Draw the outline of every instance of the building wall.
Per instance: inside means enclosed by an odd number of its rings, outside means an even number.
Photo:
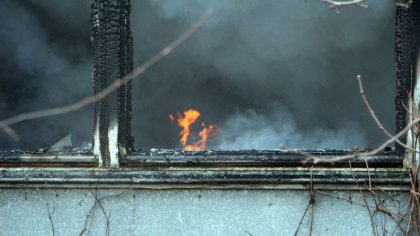
[[[409,192],[383,192],[379,190],[371,192],[314,190],[315,202],[313,206],[308,207],[311,191],[295,190],[120,190],[41,189],[1,189],[0,194],[0,235],[173,235],[294,235],[302,221],[298,235],[310,235],[312,215],[312,235],[370,235],[374,234],[383,235],[403,235],[407,225],[408,214],[406,214],[409,198]],[[369,204],[369,211],[363,206]]]

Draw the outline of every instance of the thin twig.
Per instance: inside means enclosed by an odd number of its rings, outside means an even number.
[[[79,236],[82,236],[86,231],[92,224],[94,219],[95,211],[98,205],[98,200],[97,202],[95,198],[92,206],[88,212],[88,213],[85,219],[84,225],[82,230],[79,234]],[[89,227],[87,226],[89,218],[91,218],[90,226]],[[96,188],[95,190],[97,194],[98,189]],[[91,193],[93,192],[91,191],[90,191]]]
[[[1,129],[15,142],[19,142],[20,141],[20,137],[16,131],[9,126],[6,126]]]
[[[387,138],[392,138],[393,136],[383,125],[382,123],[376,115],[369,102],[364,91],[364,87],[362,81],[362,77],[359,73],[356,78],[357,78],[360,91],[359,94],[360,92],[361,97],[371,116],[381,131],[387,135],[389,137]],[[403,143],[398,139],[397,138],[396,142],[407,149],[414,151],[419,152],[413,148]]]
[[[332,10],[333,8],[337,14],[340,14],[340,10],[339,12],[338,8],[341,7],[353,5],[356,5],[363,8],[368,8],[368,5],[363,2],[366,0],[348,0],[344,1],[332,0],[319,0],[322,2],[329,4],[329,6]]]
[[[402,146],[419,154],[420,152],[415,149],[404,144],[398,139],[406,134],[410,129],[417,125],[420,121],[420,116],[416,116],[416,118],[411,120],[409,124],[395,136],[392,136],[384,127],[370,105],[365,94],[363,86],[362,79],[361,75],[357,75],[357,78],[360,90],[360,94],[366,106],[375,122],[378,126],[389,138],[388,140],[384,142],[381,146],[371,151],[363,152],[357,152],[352,154],[339,156],[332,158],[327,159],[318,157],[310,153],[302,151],[295,151],[298,153],[305,156],[307,158],[305,162],[312,160],[314,164],[321,163],[332,163],[340,161],[350,160],[354,158],[361,157],[373,156],[385,150],[388,146],[394,142],[396,142]]]
[[[366,197],[361,188],[352,169],[351,161],[349,161],[349,165],[350,171],[352,175],[356,185],[359,191],[360,195],[362,198],[366,209],[367,209],[370,221],[371,221],[372,232],[374,236],[378,235],[376,231],[376,228],[374,219],[367,201]],[[369,187],[370,189],[372,188],[370,187]]]
[[[338,156],[331,158],[327,159],[325,158],[321,158],[311,154],[310,153],[300,152],[302,155],[306,156],[308,160],[312,160],[315,164],[318,163],[332,163],[340,161],[350,160],[354,158],[361,157],[373,156],[376,155],[384,150],[391,144],[404,135],[412,128],[420,122],[420,116],[418,116],[413,120],[402,130],[397,134],[383,143],[382,145],[375,149],[371,151],[361,152],[357,152],[353,154]]]
[[[399,219],[403,219],[403,220],[412,224],[418,227],[418,224],[412,220],[401,215],[390,211],[388,209],[380,208],[375,210],[377,210],[377,211],[387,215],[392,215],[398,218]],[[319,190],[315,190],[317,193],[339,199],[339,200],[343,200],[362,207],[366,207],[365,204],[357,202],[353,200],[347,199],[343,197],[333,194]],[[374,209],[377,207],[368,206],[369,208]]]
[[[372,185],[370,172],[368,164],[366,157],[365,158],[365,162],[368,175],[369,187],[369,191],[372,191]],[[350,164],[349,164],[351,168],[351,161],[349,161]]]
[[[88,228],[88,226],[87,226],[89,218],[92,218],[91,224],[92,223],[94,214],[95,214],[95,210],[97,206],[97,203],[96,200],[90,209],[85,219],[84,225],[82,230],[79,234],[79,236],[81,236],[85,233]]]
[[[246,230],[245,233],[245,234],[249,236],[253,236],[253,234]]]
[[[96,94],[82,99],[72,104],[49,109],[41,110],[27,113],[23,113],[0,121],[0,129],[5,129],[5,128],[23,121],[36,119],[64,114],[76,111],[86,106],[94,103],[103,99],[123,85],[142,75],[153,66],[172,53],[177,48],[193,35],[213,14],[213,10],[210,8],[186,31],[155,55],[149,59],[130,73],[119,80],[114,81],[113,83],[103,90]]]
[[[48,202],[46,202],[46,204],[48,212],[48,218],[50,222],[52,233],[53,236],[55,236],[55,229],[54,224],[52,218],[55,211],[55,207],[52,208],[52,212],[51,210]]]
[[[312,160],[314,164],[321,163],[332,163],[340,161],[350,160],[358,157],[362,157],[373,156],[378,154],[384,150],[391,144],[403,136],[412,128],[417,125],[420,121],[420,116],[417,116],[415,119],[411,120],[409,124],[402,130],[397,134],[391,138],[385,141],[382,145],[375,149],[371,151],[362,152],[358,152],[351,154],[339,156],[327,159],[318,157],[310,153],[301,151],[297,151],[297,152],[303,155],[307,158],[306,162]]]
[[[310,178],[310,202],[309,202],[311,206],[311,213],[310,226],[310,230],[309,235],[311,236],[312,234],[314,218],[314,211],[315,199],[315,195],[313,181],[313,170],[314,166],[311,167]]]
[[[298,235],[298,233],[303,222],[303,220],[304,220],[308,210],[311,205],[311,204],[309,201],[308,204],[300,221],[298,227],[295,232],[294,236]]]
[[[417,196],[414,194],[410,194],[410,201],[411,205],[410,214],[409,218],[410,220],[407,226],[407,230],[406,232],[407,236],[410,230],[411,230],[411,226],[410,222],[413,218],[416,219],[414,210],[417,204],[415,203],[417,202],[416,200]],[[410,191],[413,190],[415,191],[416,187],[415,181],[415,167],[414,169],[410,169],[408,172],[410,177],[410,181],[411,187]],[[414,173],[414,176],[413,175]]]
[[[411,223],[413,215],[415,205],[416,205],[414,201],[411,199],[413,198],[410,194],[410,201],[409,201],[411,205],[410,209],[410,213],[409,220],[407,224],[406,235],[408,235],[411,229]]]
[[[106,236],[109,236],[109,229],[110,217],[106,212],[101,202],[104,199],[100,199],[98,198],[98,194],[97,190],[94,194],[91,190],[90,192],[94,198],[96,203],[98,204],[106,220],[106,224],[105,233]]]
[[[310,188],[310,198],[308,204],[300,221],[298,227],[295,232],[294,236],[296,236],[299,232],[301,226],[309,208],[310,206],[311,208],[311,213],[310,226],[310,230],[309,235],[312,235],[313,224],[314,216],[314,210],[315,198],[315,194],[313,184],[313,174],[312,176],[313,170],[313,165],[311,168],[311,172],[310,179],[311,177]]]
[[[91,191],[90,192],[91,194],[94,198],[94,202],[87,215],[85,221],[84,226],[82,230],[79,234],[79,236],[83,235],[89,227],[87,226],[88,222],[89,219],[92,218],[91,224],[92,224],[95,213],[96,208],[99,206],[106,220],[106,224],[105,235],[110,235],[110,220],[112,212],[114,208],[111,209],[108,214],[107,214],[103,205],[102,202],[103,201],[107,199],[113,198],[117,199],[123,195],[124,194],[131,190],[132,189],[127,189],[117,194],[111,195],[106,196],[99,198],[97,189],[95,189],[95,192]]]
[[[396,223],[396,226],[395,226],[393,231],[392,232],[391,236],[393,236],[396,232],[397,228],[398,230],[399,228],[400,232],[404,232],[404,230],[401,225],[402,219],[399,219],[397,222],[397,220],[393,218]]]

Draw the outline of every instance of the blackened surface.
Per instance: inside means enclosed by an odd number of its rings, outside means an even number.
[[[18,157],[25,152],[22,151],[0,151],[0,160],[4,160],[18,158]]]
[[[408,117],[406,111],[406,107],[408,107],[408,98],[413,88],[412,77],[415,54],[415,31],[414,24],[415,18],[414,16],[415,6],[411,5],[408,7],[397,7],[396,20],[396,39],[395,37],[396,53],[397,79],[396,113],[396,133],[400,132],[406,126]],[[404,148],[398,145],[397,146],[397,150],[400,155],[404,153]],[[406,137],[403,137],[399,140],[404,143],[406,142]]]
[[[354,153],[350,150],[290,150],[284,151],[262,150],[226,151],[201,151],[189,152],[178,150],[166,150],[154,149],[149,152],[138,152],[132,153],[125,158],[121,160],[121,164],[130,167],[172,167],[176,166],[181,167],[261,167],[301,167],[314,165],[313,161],[304,156],[309,154],[325,160]],[[402,158],[397,156],[395,151],[378,153],[378,155],[366,157],[356,157],[351,160],[351,167],[385,167],[389,168],[394,167],[402,167]],[[349,160],[344,160],[331,163],[319,163],[314,166],[337,167],[349,167]]]
[[[44,149],[40,149],[35,151],[23,151],[19,150],[5,151],[0,151],[0,167],[93,167],[97,166],[98,162],[96,157],[92,155],[91,150],[81,149],[76,149],[66,152],[58,152],[46,154],[44,153]]]
[[[122,76],[126,75],[133,70],[133,44],[131,32],[130,16],[131,10],[130,0],[125,0],[120,2],[120,48],[120,72]],[[129,83],[122,85],[118,92],[119,112],[119,143],[130,150],[134,148],[134,141],[131,135],[132,102],[131,100],[132,94],[132,86],[130,81]]]
[[[0,171],[0,186],[4,185],[9,186],[39,187],[64,186],[64,184],[72,184],[75,186],[85,186],[99,188],[105,186],[116,188],[122,186],[128,189],[141,185],[145,186],[150,185],[159,188],[160,185],[171,185],[174,187],[184,185],[209,185],[201,187],[235,184],[245,184],[254,185],[261,184],[268,185],[272,184],[276,185],[291,184],[307,185],[311,183],[316,184],[333,184],[337,187],[342,184],[350,187],[357,183],[363,188],[372,185],[406,185],[410,184],[407,172],[397,170],[393,171],[385,170],[370,173],[366,171],[342,171],[338,170],[328,171],[315,169],[311,172],[307,170],[298,171],[265,169],[267,170],[254,170],[250,169],[244,170],[224,169],[216,170],[212,169],[207,171],[193,170],[133,170],[111,171],[100,171],[94,170],[78,171],[54,170],[56,171],[42,170],[29,170],[21,171],[12,169]]]
[[[94,93],[96,94],[117,80],[120,79],[132,70],[132,41],[129,16],[130,16],[130,0],[94,0],[92,7],[92,42],[94,51],[93,80]],[[133,147],[133,139],[130,134],[131,108],[131,84],[129,83],[120,87],[117,92],[100,101],[95,104],[95,126],[99,119],[99,130],[102,153],[109,153],[107,145],[101,145],[108,143],[108,130],[111,123],[117,119],[119,128],[118,141],[120,146],[125,147],[130,151]],[[110,158],[104,155],[104,159]]]

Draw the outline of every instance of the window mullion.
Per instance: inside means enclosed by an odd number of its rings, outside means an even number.
[[[94,52],[93,75],[93,87],[95,96],[116,81],[120,79],[131,71],[133,67],[132,52],[132,39],[130,25],[130,0],[94,0],[92,6],[92,43]],[[99,157],[99,166],[107,168],[110,167],[119,167],[119,157],[125,154],[133,149],[134,143],[130,130],[131,114],[131,82],[120,86],[116,92],[114,92],[105,98],[95,103],[94,131],[93,146],[93,153]]]

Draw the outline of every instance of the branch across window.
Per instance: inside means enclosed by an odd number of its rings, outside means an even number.
[[[130,0],[93,0],[91,17],[92,43],[94,52],[93,73],[93,95],[88,102],[94,102],[94,126],[92,151],[52,152],[47,153],[42,151],[26,152],[16,151],[0,153],[0,166],[4,169],[0,185],[20,185],[26,181],[19,168],[25,167],[32,168],[27,174],[27,178],[34,179],[33,185],[39,185],[43,181],[59,186],[64,183],[92,185],[96,182],[104,185],[111,185],[113,181],[118,184],[137,184],[141,186],[155,183],[188,185],[195,184],[233,185],[238,184],[278,184],[309,183],[311,174],[318,176],[314,181],[320,183],[338,183],[345,184],[353,181],[346,171],[353,168],[362,179],[367,182],[367,171],[377,168],[374,176],[370,181],[380,184],[393,184],[408,183],[407,174],[403,171],[404,147],[389,148],[378,154],[371,156],[359,155],[354,158],[328,162],[331,158],[353,154],[356,150],[252,150],[214,151],[194,149],[187,151],[162,149],[136,150],[132,126],[133,114],[133,90],[132,79],[169,54],[205,23],[214,24],[206,21],[212,12],[207,12],[182,35],[140,67],[133,69],[133,39],[130,20],[131,6]],[[396,6],[396,25],[395,29],[396,61],[397,66],[396,129],[398,134],[408,123],[407,108],[414,89],[413,82],[416,78],[412,70],[416,62],[417,37],[416,20],[417,4],[409,7]],[[182,120],[188,119],[181,111],[179,116],[173,111],[172,119],[175,123],[175,127],[182,126]],[[197,122],[200,131],[211,130],[212,122]],[[161,117],[170,125],[169,112]],[[199,147],[203,144],[202,139],[192,143]],[[208,83],[208,88],[216,88],[220,85]],[[120,182],[112,171],[123,176]],[[400,137],[400,142],[407,143],[407,137]],[[221,102],[216,94],[210,98]],[[104,96],[103,92],[108,89],[112,90]],[[105,172],[97,173],[98,168],[102,168]],[[73,169],[68,175],[64,169]],[[172,139],[178,141],[175,132]],[[315,155],[319,160],[308,158]],[[219,77],[215,83],[223,82]],[[55,176],[49,179],[46,175]],[[44,173],[42,168],[48,168]],[[184,146],[189,147],[185,141]]]

